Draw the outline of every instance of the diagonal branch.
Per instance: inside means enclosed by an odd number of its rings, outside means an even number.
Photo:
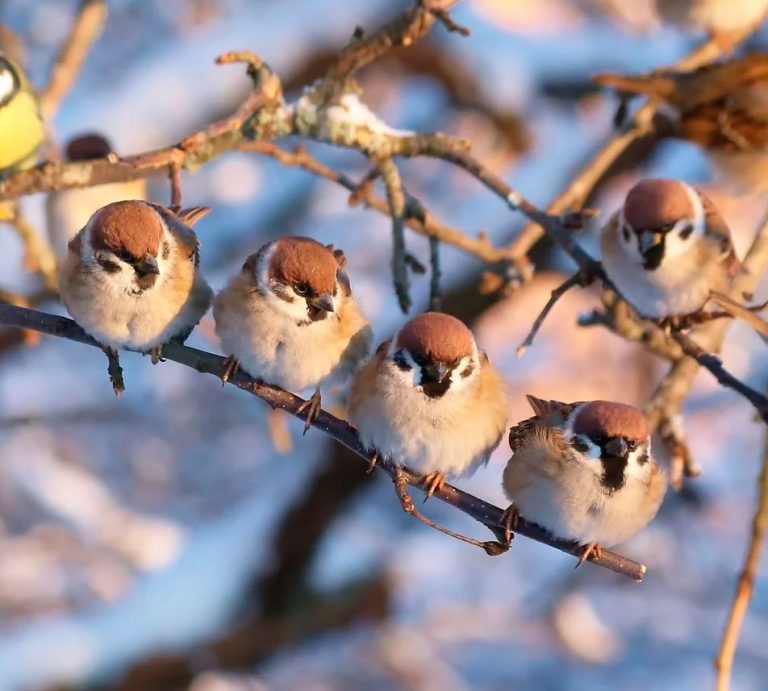
[[[717,673],[716,691],[727,691],[730,687],[730,680],[734,657],[742,624],[749,606],[759,565],[762,547],[768,527],[768,439],[758,483],[758,498],[752,522],[751,538],[742,570],[739,576],[735,593],[715,662]]]
[[[33,330],[95,347],[101,347],[70,319],[10,305],[0,305],[0,324]],[[504,534],[501,509],[446,483],[433,495],[484,525],[501,541]],[[306,413],[299,411],[305,400],[289,392],[254,379],[240,370],[230,378],[229,383],[262,399],[274,408],[279,408],[302,420],[306,420]],[[374,455],[361,444],[355,429],[346,422],[322,410],[311,424],[352,451],[369,466]],[[171,343],[164,347],[163,357],[204,373],[220,377],[225,371],[225,358],[185,346]],[[516,532],[527,537],[577,557],[583,552],[583,547],[576,543],[555,538],[542,528],[521,518]],[[600,557],[591,556],[589,561],[639,581],[644,577],[646,567],[611,551],[603,550]],[[403,469],[403,474],[410,485],[419,487],[420,476]],[[393,475],[396,467],[384,459],[379,459],[376,466]]]
[[[45,122],[50,123],[55,115],[61,103],[75,82],[91,46],[101,33],[107,18],[107,5],[105,0],[82,0],[81,4],[68,36],[57,57],[48,82],[39,99],[41,113]]]

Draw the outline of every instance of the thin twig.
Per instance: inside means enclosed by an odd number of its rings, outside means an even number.
[[[430,279],[430,294],[429,309],[432,311],[442,311],[442,296],[440,284],[441,278],[440,257],[439,253],[440,247],[440,242],[438,238],[431,235],[429,239],[430,261],[430,268],[431,272]]]
[[[751,536],[743,567],[738,579],[736,590],[726,623],[718,652],[715,659],[717,674],[716,691],[729,691],[734,657],[741,628],[749,606],[759,565],[762,547],[768,527],[768,438],[767,438],[760,476],[758,482],[758,498],[752,521]]]
[[[549,314],[559,300],[572,288],[578,286],[585,287],[591,284],[596,278],[596,274],[594,269],[585,268],[579,270],[560,285],[551,291],[550,297],[542,310],[535,320],[526,337],[516,349],[516,353],[518,357],[522,356],[527,348],[533,343],[535,337]]]
[[[725,368],[720,358],[706,351],[690,337],[680,332],[674,332],[673,337],[681,346],[686,355],[693,358],[713,375],[722,386],[732,389],[748,400],[757,410],[764,422],[768,423],[768,397],[742,382]]]
[[[10,305],[0,305],[0,324],[20,328],[25,328],[99,348],[98,344],[70,319]],[[434,496],[447,503],[486,526],[498,540],[503,539],[502,509],[500,509],[447,483],[435,491]],[[306,414],[298,412],[305,400],[280,388],[268,385],[252,378],[240,370],[229,379],[229,383],[262,399],[274,408],[281,408],[299,419],[306,420]],[[170,343],[163,348],[163,357],[220,379],[226,368],[226,358],[178,344]],[[354,428],[344,421],[322,410],[311,424],[355,453],[369,466],[375,455],[363,446]],[[555,538],[542,528],[521,518],[515,532],[555,548],[579,558],[583,551],[583,545]],[[637,580],[642,580],[647,567],[608,550],[603,549],[600,557],[591,556],[589,561]],[[404,475],[410,485],[419,486],[422,477],[403,468]],[[392,475],[395,467],[385,459],[379,459],[375,466]]]
[[[285,150],[272,142],[264,141],[244,142],[240,148],[244,151],[270,156],[284,165],[298,167],[310,173],[336,183],[350,192],[350,203],[354,205],[360,203],[385,215],[389,215],[389,206],[386,200],[376,195],[370,186],[358,183],[342,173],[331,168],[310,155],[304,147],[297,147],[292,151]],[[449,244],[487,263],[496,263],[505,261],[506,255],[493,246],[486,235],[482,234],[475,238],[439,222],[423,205],[406,192],[406,225],[415,232],[426,237],[433,237],[444,243]]]
[[[391,158],[386,158],[376,163],[384,184],[392,221],[392,270],[395,290],[401,310],[406,313],[410,310],[411,302],[406,257],[407,252],[405,242],[404,226],[405,206],[405,196],[399,172],[396,165]]]
[[[408,490],[409,485],[407,477],[401,468],[393,467],[392,479],[396,495],[404,511],[428,526],[451,537],[483,549],[491,556],[497,556],[507,551],[509,547],[507,542],[491,541],[482,542],[451,530],[427,518],[417,510]]]
[[[55,292],[58,286],[57,271],[57,262],[52,249],[46,238],[40,236],[22,214],[20,203],[11,201],[9,208],[10,213],[9,224],[16,230],[24,247],[24,256],[23,265],[28,271],[37,273],[42,277],[46,290],[50,292]],[[1,202],[0,206],[5,206]]]
[[[105,0],[82,0],[81,4],[68,36],[56,59],[47,84],[39,99],[41,113],[45,122],[50,123],[64,98],[75,82],[91,46],[101,33],[107,18],[107,4]]]
[[[711,299],[722,307],[728,315],[739,318],[751,326],[756,331],[763,336],[768,337],[768,322],[757,315],[755,312],[764,310],[768,305],[768,303],[752,306],[746,306],[733,299],[727,295],[719,292],[711,292]]]

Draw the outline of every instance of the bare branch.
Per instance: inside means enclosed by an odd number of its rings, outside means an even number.
[[[743,567],[738,579],[736,590],[726,623],[718,652],[715,659],[717,673],[716,691],[729,691],[730,681],[734,657],[740,632],[751,598],[760,560],[762,547],[768,527],[768,438],[767,438],[760,476],[758,482],[758,498],[752,522],[751,537]]]
[[[404,231],[405,203],[405,196],[399,172],[391,158],[387,158],[378,162],[377,166],[385,186],[387,199],[392,220],[392,270],[395,290],[401,310],[405,313],[409,311],[411,304],[409,292],[409,283],[407,270],[405,238]]]
[[[95,347],[101,347],[70,319],[10,305],[0,305],[0,324],[33,330]],[[504,535],[504,527],[501,523],[501,509],[446,483],[432,495],[451,505],[487,527],[501,541]],[[239,370],[230,378],[229,383],[262,399],[274,408],[279,408],[302,420],[306,420],[306,413],[300,411],[304,400],[289,392],[254,379]],[[227,366],[223,357],[171,342],[163,348],[163,357],[196,370],[220,378]],[[352,451],[370,466],[374,455],[362,445],[356,431],[346,422],[322,410],[311,424]],[[515,532],[579,558],[583,551],[583,545],[555,538],[542,528],[521,518]],[[602,550],[601,557],[591,556],[589,561],[639,581],[644,577],[647,567],[608,550]],[[419,488],[420,476],[402,469],[408,484]],[[379,459],[375,465],[392,475],[396,467],[384,459]]]
[[[41,113],[45,122],[50,123],[54,117],[61,103],[75,82],[91,46],[101,33],[107,18],[107,5],[105,0],[82,0],[79,9],[68,36],[57,57],[48,82],[39,99]]]

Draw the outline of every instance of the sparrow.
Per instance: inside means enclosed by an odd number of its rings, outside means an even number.
[[[44,128],[39,112],[37,99],[20,68],[0,51],[0,178],[9,173],[29,167],[35,164],[38,149],[44,138]]]
[[[756,30],[763,20],[768,10],[768,0],[655,0],[656,12],[662,21],[695,31],[705,30],[726,49],[733,49],[734,39],[745,30]]]
[[[593,553],[599,558],[601,549],[621,542],[638,532],[654,518],[665,494],[667,483],[666,477],[653,458],[648,427],[642,412],[627,404],[599,400],[574,403],[542,400],[528,394],[527,399],[536,415],[510,428],[509,441],[513,453],[504,470],[502,485],[505,494],[513,503],[505,513],[508,532],[513,529],[519,515],[538,524],[556,536],[583,544],[584,548],[579,565]]]
[[[690,72],[658,70],[646,75],[632,76],[601,74],[594,77],[596,83],[617,89],[622,94],[643,95],[662,104],[667,123],[659,128],[667,135],[689,141],[701,147],[707,154],[719,181],[746,193],[768,191],[768,77],[768,54],[758,52],[736,59],[711,64]]]
[[[127,200],[144,200],[147,195],[146,179],[140,178],[132,181],[110,183],[84,188],[78,188],[51,192],[46,199],[47,229],[50,243],[56,257],[60,259],[66,254],[68,243],[85,224],[95,211],[113,202]],[[103,135],[89,132],[72,139],[66,145],[64,154],[67,162],[87,161],[115,155],[112,145]]]
[[[111,203],[96,211],[68,245],[68,252],[59,269],[59,287],[62,300],[75,321],[104,348],[108,355],[116,356],[116,349],[125,348],[152,354],[153,364],[161,358],[163,345],[171,341],[184,342],[211,304],[212,291],[199,271],[199,242],[191,226],[208,212],[209,208],[199,207],[178,211],[138,200]]]
[[[254,378],[293,391],[315,388],[314,395],[299,409],[306,412],[305,433],[319,413],[321,404],[320,385],[343,382],[361,365],[369,353],[372,335],[370,325],[352,294],[350,280],[345,270],[346,258],[342,251],[307,237],[285,236],[266,244],[247,258],[241,270],[215,298],[213,309],[216,330],[225,353],[230,356],[222,380],[227,381],[239,366]]]
[[[459,320],[444,313],[426,312],[407,322],[391,340],[381,344],[373,357],[357,374],[352,383],[348,404],[348,419],[357,429],[363,444],[398,467],[407,467],[421,476],[428,498],[444,484],[446,477],[469,474],[486,463],[504,434],[508,417],[508,403],[503,379],[490,365],[486,354],[479,351],[471,331]]]
[[[602,230],[601,241],[602,264],[606,274],[622,295],[644,317],[663,320],[690,315],[700,310],[709,298],[712,291],[724,291],[740,266],[734,252],[728,227],[716,208],[701,192],[681,181],[670,179],[645,179],[636,184],[629,192],[622,208],[613,215]]]

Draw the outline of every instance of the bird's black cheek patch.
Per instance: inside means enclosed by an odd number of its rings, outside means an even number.
[[[649,460],[649,455],[647,451],[646,451],[641,454],[638,457],[637,461],[640,466],[642,466],[646,464]]]
[[[294,303],[294,297],[290,294],[285,286],[278,284],[272,287],[271,289],[274,295],[275,295],[280,299],[288,303]]]
[[[398,351],[394,356],[393,360],[396,366],[402,371],[406,372],[412,369],[410,365],[407,361],[402,351]]]
[[[684,240],[688,238],[692,234],[693,230],[693,225],[687,223],[679,233],[680,238]]]
[[[108,259],[104,258],[97,259],[100,266],[108,273],[112,274],[117,273],[121,271],[120,265]]]
[[[162,258],[166,260],[169,258],[170,252],[170,246],[168,242],[164,241],[162,245]]]

